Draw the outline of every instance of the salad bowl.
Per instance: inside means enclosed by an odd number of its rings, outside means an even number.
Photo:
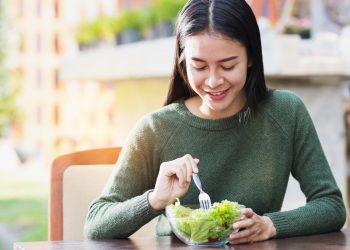
[[[241,210],[244,206],[237,203],[226,200],[224,200],[218,203],[214,203],[210,209],[206,211],[201,208],[195,208],[192,206],[181,206],[179,200],[176,203],[166,207],[165,212],[173,232],[181,241],[191,246],[222,246],[228,243],[228,238],[230,234],[239,231],[232,228],[233,223],[241,219]]]

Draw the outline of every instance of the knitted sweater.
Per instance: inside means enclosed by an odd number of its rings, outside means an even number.
[[[102,194],[92,204],[89,210],[85,227],[86,238],[98,239],[107,238],[126,238],[152,219],[165,211],[154,211],[148,201],[148,191],[154,188],[160,164],[188,154],[199,159],[199,173],[204,188],[214,202],[224,200],[236,201],[252,209],[258,214],[270,217],[277,231],[276,238],[327,232],[339,230],[345,222],[346,213],[341,193],[335,181],[322,149],[312,121],[302,101],[292,93],[275,90],[267,99],[260,103],[258,111],[245,122],[240,121],[242,112],[231,117],[216,120],[204,119],[193,115],[186,107],[183,102],[173,103],[143,117],[132,131],[124,147],[114,170]],[[301,189],[306,197],[306,205],[290,211],[280,211],[290,174],[299,181]],[[197,204],[199,192],[192,182],[188,191],[181,199],[181,204]],[[157,232],[161,235],[170,234],[170,226],[164,218],[158,221]]]

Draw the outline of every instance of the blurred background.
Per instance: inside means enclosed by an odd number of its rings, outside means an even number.
[[[177,14],[186,1],[182,0],[0,0],[0,249],[11,249],[14,241],[34,241],[47,239],[47,211],[50,163],[56,156],[74,151],[100,147],[122,146],[129,130],[140,116],[161,106],[165,98],[175,45],[174,26]],[[269,87],[292,90],[302,97],[313,119],[326,155],[347,203],[348,199],[348,157],[350,153],[350,90],[349,86],[350,72],[350,0],[249,0],[261,29],[262,44],[266,77]],[[296,182],[291,180],[284,209],[293,208],[305,202]]]

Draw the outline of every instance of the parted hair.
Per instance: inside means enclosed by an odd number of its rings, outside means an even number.
[[[175,102],[180,99],[185,99],[197,95],[191,88],[187,80],[186,65],[186,60],[184,57],[184,42],[187,37],[195,35],[204,32],[220,34],[232,39],[240,41],[247,51],[250,64],[248,68],[246,81],[244,87],[247,97],[247,103],[253,112],[257,110],[259,101],[265,98],[268,92],[265,81],[264,74],[260,33],[258,25],[254,14],[252,10],[245,0],[189,0],[185,5],[179,14],[176,27],[176,41],[175,54],[173,68],[169,83],[169,87],[165,105]]]

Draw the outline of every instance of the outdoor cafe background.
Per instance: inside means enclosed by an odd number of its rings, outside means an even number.
[[[0,160],[0,245],[5,249],[12,241],[41,240],[47,239],[48,166],[56,155],[84,149],[122,145],[129,130],[139,117],[149,111],[161,106],[165,96],[170,69],[174,42],[173,27],[177,11],[184,4],[185,0],[74,0],[9,0],[0,2]],[[349,104],[350,47],[345,45],[350,43],[350,2],[345,0],[312,0],[308,1],[294,0],[249,0],[258,19],[261,30],[266,76],[270,86],[295,91],[303,98],[313,118],[328,159],[343,193],[347,195],[348,160],[350,135],[348,128],[350,123]],[[284,204],[286,208],[300,205],[304,200],[294,183],[288,191],[289,203]]]

